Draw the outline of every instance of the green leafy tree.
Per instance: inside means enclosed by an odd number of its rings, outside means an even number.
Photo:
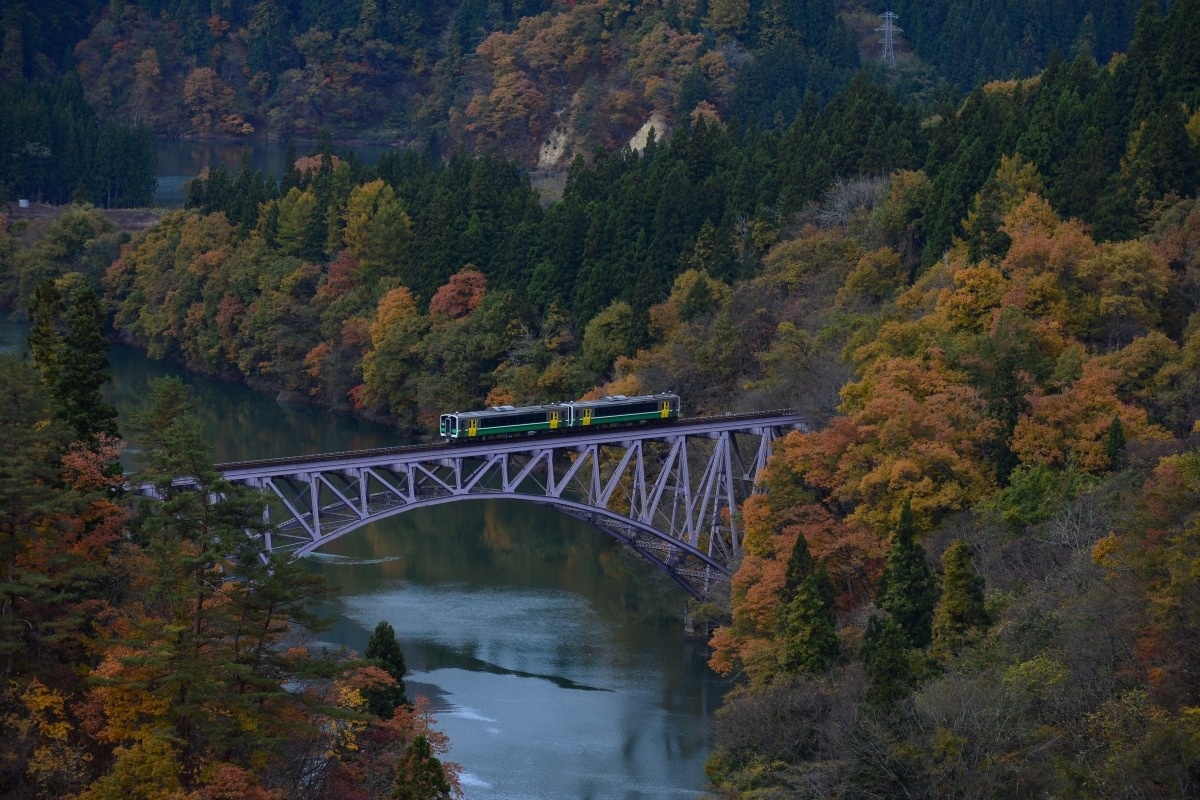
[[[1094,488],[1097,479],[1073,466],[1061,471],[1045,464],[1019,465],[1010,475],[1009,485],[985,500],[981,505],[982,510],[996,513],[1005,524],[1015,533],[1028,526],[1043,522],[1051,517],[1055,511],[1084,491]]]
[[[582,355],[587,366],[595,372],[603,374],[608,373],[617,357],[629,352],[631,339],[633,335],[634,315],[631,305],[623,301],[615,301],[588,322],[582,340]]]
[[[109,217],[97,209],[89,207],[71,206],[49,225],[44,235],[26,250],[19,251],[15,259],[18,278],[18,295],[15,302],[20,309],[29,306],[38,287],[46,280],[56,280],[71,273],[81,273],[88,284],[98,289],[104,272],[119,254],[120,244],[129,237],[120,232]]]
[[[886,555],[885,567],[877,590],[879,607],[890,613],[904,633],[912,647],[923,648],[930,644],[933,612],[937,597],[937,588],[934,575],[929,568],[923,548],[915,540],[916,528],[912,513],[910,500],[906,499],[902,507],[900,520]]]

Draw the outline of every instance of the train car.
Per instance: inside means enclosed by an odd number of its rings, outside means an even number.
[[[537,406],[517,407],[509,405],[492,407],[481,411],[441,414],[439,421],[439,433],[446,440],[461,440],[497,436],[525,435],[567,427],[569,423],[569,409],[566,404],[557,403]]]
[[[669,393],[629,397],[622,395],[611,396],[591,401],[572,401],[565,404],[570,410],[569,427],[581,428],[679,419],[681,411],[681,401],[678,395]]]
[[[444,440],[455,441],[502,436],[526,435],[569,428],[588,428],[679,419],[681,411],[680,396],[670,393],[659,394],[630,397],[622,395],[611,396],[591,401],[576,401],[524,407],[498,406],[480,411],[441,414],[439,420],[439,434]]]

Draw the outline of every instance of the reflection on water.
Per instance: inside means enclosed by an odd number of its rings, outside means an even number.
[[[253,139],[233,142],[177,140],[161,140],[156,145],[158,183],[153,198],[155,206],[181,206],[186,200],[188,183],[205,169],[223,165],[231,176],[236,176],[244,160],[248,157],[252,168],[266,173],[278,180],[284,173],[286,145],[283,141]],[[384,152],[398,152],[397,148],[376,144],[358,144],[352,148],[362,164],[375,164]],[[313,147],[309,144],[297,143],[295,149],[298,155],[307,154]]]
[[[386,426],[373,425],[311,405],[279,402],[268,394],[253,391],[241,385],[209,379],[145,357],[141,350],[115,344],[109,354],[115,381],[105,388],[106,398],[118,407],[118,422],[124,430],[130,414],[147,410],[154,380],[167,375],[181,377],[196,402],[196,411],[213,446],[213,457],[218,463],[245,459],[364,449],[407,443]]]
[[[451,758],[465,764],[467,798],[633,798],[696,797],[703,783],[702,766],[709,747],[707,723],[725,688],[705,667],[706,647],[680,640],[683,594],[671,581],[594,530],[550,510],[511,501],[479,501],[417,511],[353,533],[327,546],[327,553],[306,563],[342,588],[330,610],[338,621],[324,637],[329,644],[361,652],[377,622],[385,619],[397,630],[411,673],[410,690],[428,694],[435,701],[440,727],[452,737]]]
[[[326,610],[335,624],[320,637],[329,646],[362,652],[377,622],[387,619],[398,633],[410,671],[408,693],[428,696],[438,710],[438,726],[452,738],[451,759],[463,764],[467,800],[536,800],[542,798],[697,798],[704,783],[702,765],[710,746],[707,724],[727,687],[706,668],[707,647],[681,639],[684,593],[673,582],[589,526],[548,509],[512,501],[472,501],[419,510],[364,527],[332,543],[304,563],[341,588]],[[115,384],[108,393],[124,424],[130,412],[145,409],[154,377],[179,374],[192,392],[218,461],[378,447],[399,443],[393,431],[312,407],[287,405],[245,388],[184,374],[123,346],[111,352]],[[0,322],[0,348],[21,345],[25,330],[14,323]]]

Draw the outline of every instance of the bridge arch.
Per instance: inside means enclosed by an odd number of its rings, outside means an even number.
[[[737,510],[752,491],[775,438],[790,429],[804,426],[803,417],[794,411],[694,419],[663,426],[619,428],[453,445],[438,444],[217,465],[230,482],[260,489],[267,499],[269,530],[262,536],[263,553],[282,551],[301,556],[369,523],[417,509],[466,500],[509,499],[550,507],[582,520],[614,537],[669,575],[694,597],[702,598],[731,574],[740,558],[742,542]]]
[[[630,519],[608,509],[600,509],[572,500],[549,500],[525,494],[509,493],[496,493],[484,495],[445,496],[423,500],[352,522],[321,539],[297,547],[292,553],[298,558],[318,551],[329,543],[370,524],[409,512],[455,502],[501,500],[523,502],[550,508],[582,521],[626,546],[670,577],[684,589],[698,599],[705,595],[696,588],[698,583],[709,584],[729,577],[728,568],[686,542],[682,542],[644,523]]]

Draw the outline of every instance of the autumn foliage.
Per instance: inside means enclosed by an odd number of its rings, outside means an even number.
[[[780,788],[815,781],[831,794],[864,784],[887,794],[900,786],[887,772],[843,773],[817,767],[842,758],[863,766],[879,747],[907,765],[909,786],[935,786],[947,775],[939,758],[974,767],[969,792],[1033,778],[1019,767],[983,766],[978,757],[1041,760],[1035,749],[1049,746],[1061,760],[1109,754],[1092,788],[1042,775],[1039,786],[1073,786],[1087,796],[1107,796],[1127,770],[1142,782],[1175,769],[1159,763],[1135,765],[1128,754],[1165,746],[1195,772],[1193,711],[1200,699],[1184,661],[1195,654],[1197,620],[1184,587],[1196,521],[1194,403],[1180,392],[1199,311],[1193,302],[1186,332],[1168,326],[1170,300],[1195,268],[1173,269],[1156,241],[1096,242],[1081,223],[1061,219],[1044,200],[1016,178],[1010,180],[992,256],[975,259],[963,240],[890,301],[857,268],[836,291],[838,303],[884,300],[872,319],[863,321],[844,349],[855,373],[841,388],[837,413],[818,429],[792,433],[777,444],[756,494],[741,508],[746,552],[732,582],[731,619],[712,636],[714,669],[748,678],[749,688],[724,710],[709,775],[729,790],[767,782]],[[844,736],[827,705],[806,723],[814,744],[785,768],[736,743],[757,699],[787,691],[816,702],[817,692],[841,692],[844,703],[863,703],[883,726]],[[780,653],[799,647],[786,575],[799,536],[830,578],[842,654],[814,685],[781,667]],[[890,565],[905,523],[919,532],[918,563],[945,551],[939,590],[921,610],[924,634],[905,638]],[[1021,642],[1033,605],[1056,603],[1071,643],[1061,648],[1053,637]],[[984,701],[957,694],[978,689],[998,669],[1003,691]],[[976,713],[1016,713],[1006,731],[984,728]],[[1096,623],[1111,630],[1111,651],[1087,639],[1086,628]],[[1058,584],[1054,562],[1080,576],[1074,589]],[[1090,669],[1111,675],[1103,690],[1087,682]],[[1065,732],[1074,724],[1100,738],[1086,743]],[[1020,159],[1005,162],[1006,174],[1022,174]],[[903,748],[933,748],[929,759]]]
[[[127,477],[112,468],[124,444],[107,432],[80,441],[53,415],[39,369],[6,353],[0,377],[11,447],[4,449],[0,546],[4,570],[0,585],[0,726],[5,732],[0,761],[0,794],[14,798],[75,797],[85,800],[132,796],[176,800],[273,800],[326,797],[386,798],[423,776],[435,775],[437,791],[421,797],[458,797],[457,769],[436,757],[449,749],[446,737],[435,729],[426,701],[394,704],[386,721],[373,713],[368,696],[394,687],[403,668],[388,670],[350,654],[331,654],[305,645],[304,634],[322,626],[309,607],[327,593],[323,581],[287,559],[259,560],[247,535],[261,525],[262,500],[226,484],[216,473],[181,382],[168,379],[157,383],[149,410],[129,420],[142,467],[132,482],[157,487],[154,499],[126,491]],[[200,487],[179,488],[174,475],[192,475]]]

